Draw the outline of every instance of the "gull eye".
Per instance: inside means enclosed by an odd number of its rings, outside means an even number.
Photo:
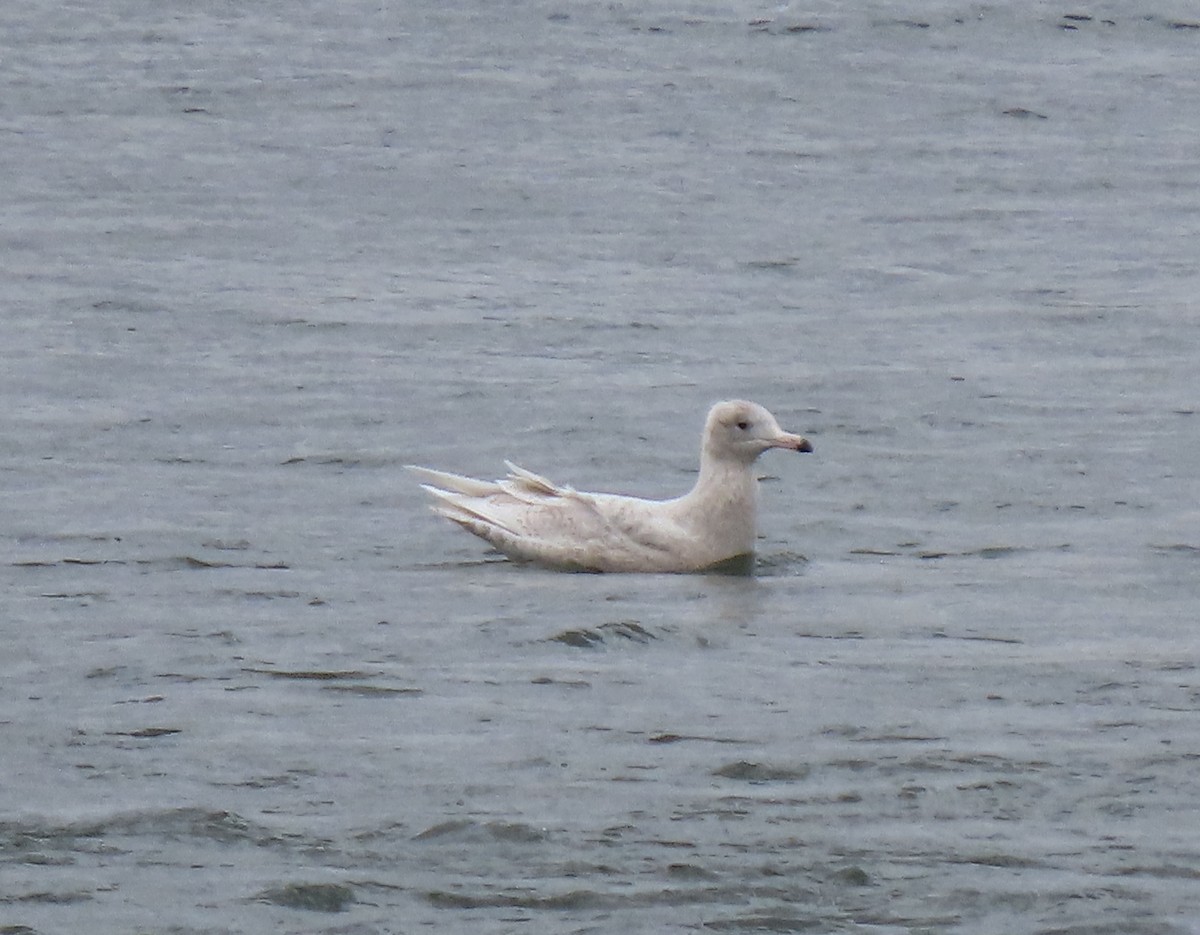
[[[736,423],[736,427],[740,430],[744,431],[748,429],[751,424],[745,420],[741,420]]]

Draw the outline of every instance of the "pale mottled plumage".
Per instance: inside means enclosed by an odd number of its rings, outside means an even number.
[[[693,572],[752,555],[756,536],[757,479],[751,467],[762,452],[773,447],[805,452],[813,450],[805,437],[784,432],[770,412],[755,403],[737,400],[718,403],[708,413],[702,442],[700,474],[692,491],[678,498],[657,501],[617,495],[577,492],[507,462],[510,473],[505,479],[489,482],[415,466],[409,467],[427,482],[421,486],[437,499],[434,511],[482,538],[513,559],[568,569],[617,572]]]

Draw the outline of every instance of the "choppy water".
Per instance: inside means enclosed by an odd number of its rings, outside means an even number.
[[[1200,765],[1197,236],[1200,225],[1200,21],[1182,4],[853,5],[355,3],[161,4],[9,4],[0,13],[4,305],[0,331],[4,613],[0,619],[0,923],[9,932],[563,932],[1194,933],[1200,930],[1200,849],[1194,827]],[[576,486],[668,496],[689,486],[704,409],[728,394],[758,399],[817,446],[812,458],[769,453],[758,577],[560,575],[506,564],[432,517],[401,466],[411,461],[490,476],[507,456]]]

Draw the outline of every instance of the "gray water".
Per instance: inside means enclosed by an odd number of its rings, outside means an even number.
[[[3,648],[0,663],[0,924],[6,932],[521,932],[1200,933],[1200,676],[1200,415],[1200,20],[1189,3],[613,3],[57,3],[43,0],[0,9],[0,136]],[[815,443],[814,456],[767,454],[756,577],[564,575],[512,565],[430,514],[404,463],[496,477],[505,457],[574,486],[665,497],[690,486],[705,408],[727,395],[754,398]]]

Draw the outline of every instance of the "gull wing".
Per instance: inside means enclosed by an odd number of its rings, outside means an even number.
[[[511,558],[582,570],[669,570],[679,562],[678,551],[685,534],[663,508],[663,503],[613,495],[583,493],[506,462],[510,473],[506,478],[490,482],[423,468],[411,468],[428,482],[421,486],[437,500],[432,510],[485,540]]]

